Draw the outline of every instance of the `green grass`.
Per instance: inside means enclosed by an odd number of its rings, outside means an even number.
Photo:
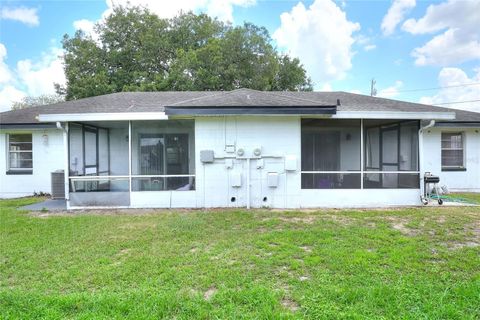
[[[33,215],[15,209],[19,206],[38,201],[34,199],[0,201],[0,319],[173,319],[253,319],[480,319],[480,207],[419,208],[395,210],[373,210],[273,211],[262,210],[162,211],[143,211],[133,214],[108,212],[60,215],[44,212]]]
[[[475,204],[480,204],[480,193],[453,193],[448,195],[449,196],[453,198],[459,198]]]

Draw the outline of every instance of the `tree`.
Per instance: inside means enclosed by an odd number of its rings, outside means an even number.
[[[60,95],[50,94],[51,95],[44,94],[46,95],[42,95],[35,97],[29,96],[25,97],[20,101],[14,102],[12,106],[12,110],[24,109],[25,108],[37,106],[46,105],[52,104],[64,101],[64,97]]]
[[[67,100],[121,91],[212,90],[230,90],[242,87],[260,90],[312,90],[312,84],[299,60],[278,53],[271,43],[270,35],[266,29],[249,23],[234,27],[203,14],[183,13],[171,19],[162,19],[145,8],[137,7],[128,8],[119,6],[104,21],[97,24],[95,29],[99,37],[98,42],[82,32],[76,32],[73,37],[65,35],[63,40],[66,87],[56,86],[58,93],[65,93]]]

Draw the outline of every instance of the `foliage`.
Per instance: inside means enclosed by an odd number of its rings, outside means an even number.
[[[34,97],[30,96],[24,97],[21,101],[15,102],[14,102],[12,106],[12,110],[24,109],[29,107],[45,105],[52,104],[64,101],[64,97],[63,96],[58,94],[53,94],[49,95],[47,94],[46,94]]]
[[[374,210],[269,211],[265,210],[145,210],[60,213],[44,212],[28,214],[15,208],[37,201],[34,197],[16,200],[1,200],[0,206],[0,319],[301,319],[478,319],[480,312],[480,238],[479,230],[480,207],[459,207]]]
[[[299,60],[288,56],[279,54],[271,44],[271,39],[267,29],[248,23],[236,27],[223,23],[204,14],[183,13],[171,19],[162,19],[145,8],[116,6],[112,14],[95,26],[99,41],[79,31],[72,37],[65,35],[63,41],[65,70],[67,82],[66,87],[56,86],[58,93],[66,93],[66,100],[124,91],[207,90],[230,90],[243,87],[260,90],[312,90],[312,84]]]

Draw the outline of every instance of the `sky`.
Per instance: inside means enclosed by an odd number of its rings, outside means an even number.
[[[308,1],[274,0],[129,0],[130,4],[144,5],[163,18],[173,17],[181,10],[185,11],[204,12],[219,19],[238,25],[249,22],[266,27],[270,32],[273,44],[280,51],[300,59],[312,80],[316,91],[343,91],[371,95],[371,80],[375,79],[376,96],[462,109],[480,112],[480,0],[451,0],[429,1],[403,0],[381,1],[317,0]],[[0,0],[0,111],[10,110],[12,103],[26,96],[36,96],[54,93],[54,83],[64,84],[61,40],[64,34],[73,35],[77,28],[92,34],[94,23],[103,19],[111,13],[113,5],[126,4],[128,0],[38,1]]]

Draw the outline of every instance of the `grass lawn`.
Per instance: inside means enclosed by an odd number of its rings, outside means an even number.
[[[449,196],[453,198],[459,198],[467,201],[468,202],[479,204],[480,204],[480,193],[453,193],[448,195]]]
[[[82,213],[76,215],[39,213],[33,215],[15,209],[39,199],[28,199],[0,201],[0,319],[92,319],[157,319],[161,318],[192,319],[200,318],[277,319],[480,319],[480,207],[417,208],[393,210],[270,211],[266,210],[157,211]]]

